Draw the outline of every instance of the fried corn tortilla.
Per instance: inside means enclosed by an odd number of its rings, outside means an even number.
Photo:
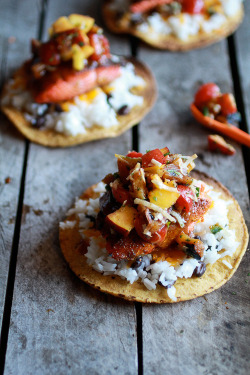
[[[239,11],[232,17],[228,18],[227,22],[224,23],[220,29],[209,32],[211,33],[200,32],[195,35],[189,36],[187,40],[184,41],[172,35],[161,35],[159,34],[157,38],[153,37],[151,33],[145,33],[135,28],[128,26],[122,26],[117,23],[117,11],[109,7],[113,0],[109,0],[104,2],[102,10],[103,12],[103,17],[108,28],[115,33],[119,33],[132,34],[153,47],[165,50],[176,51],[186,51],[205,47],[221,40],[232,34],[238,27],[242,21],[244,16],[244,9],[242,5]]]
[[[150,110],[155,102],[157,93],[155,80],[150,70],[142,63],[134,59],[130,58],[125,60],[131,62],[132,62],[135,68],[135,73],[145,80],[145,86],[141,87],[136,87],[131,90],[133,94],[142,96],[144,100],[142,106],[134,106],[129,113],[124,115],[116,115],[119,122],[118,125],[108,128],[98,126],[94,126],[86,130],[86,133],[73,136],[68,136],[49,129],[44,130],[35,128],[28,122],[23,113],[13,107],[7,106],[2,106],[1,109],[9,119],[22,134],[31,141],[45,146],[54,147],[67,147],[95,140],[112,137],[116,137],[141,121]]]
[[[137,281],[132,284],[118,276],[105,276],[95,270],[87,264],[87,259],[84,255],[87,248],[87,242],[83,241],[78,229],[78,224],[72,228],[60,229],[60,244],[62,252],[69,266],[76,275],[79,278],[91,286],[103,292],[131,301],[136,301],[146,303],[173,303],[174,301],[168,297],[166,289],[159,285],[153,290],[149,291],[142,282]],[[193,299],[211,292],[223,285],[231,278],[238,267],[248,245],[248,232],[243,215],[238,203],[227,189],[219,182],[203,173],[195,172],[192,177],[201,180],[213,187],[215,191],[221,192],[223,200],[232,202],[228,207],[229,228],[235,230],[237,240],[240,244],[232,257],[227,256],[216,261],[213,265],[209,264],[204,275],[200,278],[196,277],[185,279],[178,278],[175,284],[176,292],[177,302]],[[99,194],[95,193],[93,185],[82,194],[81,199],[97,198]],[[74,214],[66,219],[72,221],[77,220]],[[232,265],[232,269],[228,268],[223,262],[225,260]]]

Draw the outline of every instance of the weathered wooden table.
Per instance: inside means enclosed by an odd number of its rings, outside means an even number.
[[[115,167],[114,154],[137,148],[143,151],[166,145],[174,152],[186,154],[199,153],[197,168],[218,179],[229,188],[239,202],[249,226],[249,201],[247,184],[250,180],[250,165],[249,150],[236,145],[237,153],[233,158],[207,152],[207,131],[196,123],[188,109],[193,94],[201,82],[216,81],[224,91],[234,90],[239,108],[243,118],[241,126],[245,129],[250,122],[250,29],[246,15],[244,22],[234,36],[211,47],[182,54],[154,50],[126,36],[120,37],[106,32],[110,40],[112,52],[118,54],[135,55],[149,65],[154,72],[158,85],[159,95],[155,107],[139,126],[117,138],[104,140],[66,149],[48,149],[28,142],[14,129],[2,114],[0,120],[0,165],[0,312],[2,328],[1,337],[0,372],[6,374],[146,374],[183,375],[196,374],[249,374],[249,263],[249,253],[247,252],[236,274],[225,286],[213,293],[193,301],[170,305],[144,305],[126,302],[103,294],[89,287],[76,278],[67,266],[60,252],[58,241],[58,223],[79,194]],[[1,77],[2,83],[29,55],[29,41],[31,37],[45,37],[48,26],[60,16],[75,13],[89,14],[97,19],[97,23],[102,25],[99,0],[73,0],[69,1],[51,0],[0,0],[0,18]],[[246,13],[250,14],[250,3],[245,1]]]

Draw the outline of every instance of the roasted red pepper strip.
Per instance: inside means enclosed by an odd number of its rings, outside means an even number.
[[[250,147],[250,135],[231,124],[224,124],[220,122],[209,117],[203,115],[202,112],[198,109],[194,103],[192,103],[190,107],[192,113],[196,120],[203,125],[214,131],[219,132],[235,140],[240,143]]]

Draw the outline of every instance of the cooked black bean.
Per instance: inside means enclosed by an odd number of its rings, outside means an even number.
[[[142,270],[146,268],[150,265],[150,261],[148,257],[144,256],[146,257],[139,256],[141,257],[136,258],[134,262],[132,263],[131,268],[135,270]]]
[[[96,218],[94,216],[90,215],[86,215],[86,219],[87,218],[93,222],[97,221],[96,220]]]
[[[55,104],[54,110],[59,113],[63,112],[62,108],[60,104]]]
[[[194,269],[193,276],[200,277],[204,274],[206,270],[206,266],[204,262],[202,261],[200,261],[198,266]]]
[[[45,125],[45,118],[42,114],[42,116],[37,116],[37,117],[33,123],[31,124],[36,128],[40,128]]]
[[[200,260],[201,258],[201,257],[195,249],[194,244],[185,244],[186,249],[185,250],[186,254],[195,259]]]
[[[141,13],[134,13],[132,14],[131,15],[130,21],[131,25],[132,26],[136,26],[144,22],[144,20]]]
[[[111,189],[107,191],[100,197],[99,203],[100,205],[100,211],[102,211],[105,216],[115,211],[121,207],[121,204],[116,201],[113,196],[112,193]]]
[[[167,289],[173,286],[175,282],[175,281],[170,280],[172,281],[166,280],[168,283],[165,285],[163,285],[161,281],[158,281],[158,284],[162,286]]]
[[[201,240],[201,237],[198,235],[193,238],[200,240]]]
[[[126,105],[125,105],[121,107],[117,112],[118,115],[125,115],[129,113],[129,107]]]

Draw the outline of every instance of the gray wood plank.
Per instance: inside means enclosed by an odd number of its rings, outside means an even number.
[[[3,115],[4,114],[0,114],[0,189],[0,229],[1,233],[0,240],[0,323],[2,326],[2,316],[5,299],[5,294],[8,275],[9,265],[15,223],[15,219],[17,207],[25,147],[25,143],[23,138]],[[14,1],[5,1],[1,3],[1,26],[0,49],[1,61],[0,66],[2,83],[9,78],[15,69],[17,69],[22,59],[23,53],[28,53],[29,47],[26,40],[28,31],[36,33],[36,23],[31,17],[28,19],[29,27],[25,21],[24,27],[21,27],[23,16],[28,11],[25,5],[18,4]]]
[[[249,49],[250,33],[249,23],[250,9],[250,5],[249,1],[244,1],[245,13],[245,17],[243,23],[236,34],[236,40],[239,64],[241,80],[241,84],[243,89],[244,97],[244,103],[246,107],[246,113],[249,132],[250,130],[250,73],[249,75],[250,67],[250,53]]]
[[[118,373],[133,374],[137,371],[136,325],[134,305],[102,294],[89,287],[77,279],[68,268],[60,252],[58,240],[58,224],[64,217],[66,212],[72,205],[76,196],[80,195],[87,187],[101,180],[104,175],[115,168],[114,155],[117,151],[124,152],[131,148],[131,131],[115,139],[103,140],[68,149],[48,149],[35,145],[30,146],[26,183],[24,204],[26,209],[23,217],[17,266],[17,271],[6,361],[5,374],[77,374],[81,373],[92,374],[114,374]],[[98,10],[98,1],[72,1],[64,4],[63,14],[60,1],[49,2],[49,14],[46,20],[46,27],[60,15],[87,11],[94,16]],[[112,46],[117,51],[129,50],[126,41],[119,43],[115,37],[112,40]]]
[[[247,355],[249,340],[249,303],[247,278],[249,255],[248,251],[239,269],[233,277],[225,286],[204,298],[173,305],[153,306],[147,306],[143,308],[143,344],[144,374],[173,374],[177,375],[186,374],[223,374],[227,373],[248,374]],[[196,152],[200,157],[196,163],[197,168],[216,178],[229,188],[241,205],[246,219],[249,225],[249,202],[243,161],[240,147],[233,142],[238,152],[233,158],[211,153],[207,150],[207,135],[210,133],[193,119],[188,109],[196,90],[201,82],[216,81],[223,91],[230,91],[232,86],[226,47],[226,41],[208,48],[183,54],[176,54],[156,51],[146,48],[140,51],[140,57],[154,69],[159,89],[159,96],[156,106],[146,119],[140,124],[140,147],[141,151],[158,147],[168,146],[172,152],[180,152],[184,154],[192,154]]]

